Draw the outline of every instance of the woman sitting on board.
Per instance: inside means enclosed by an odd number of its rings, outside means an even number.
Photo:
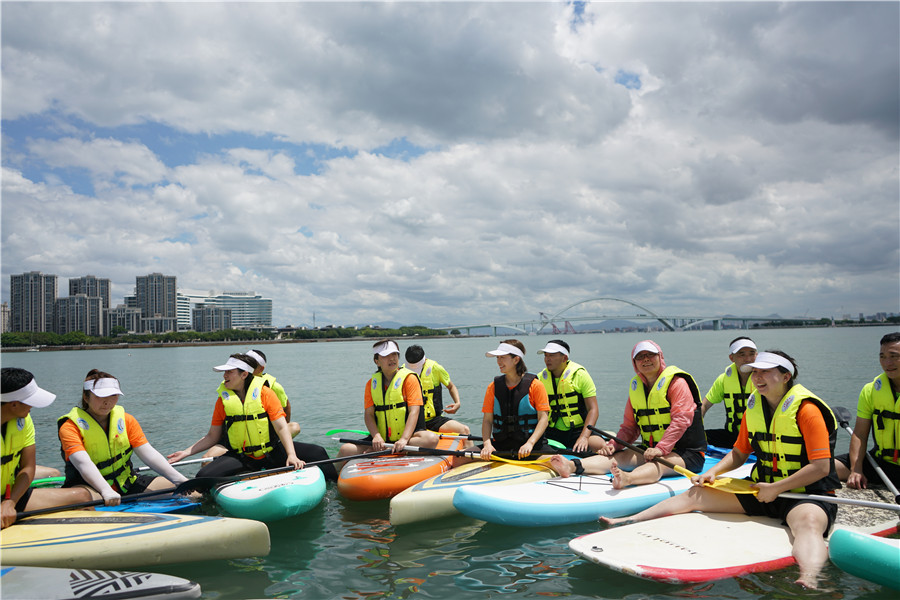
[[[170,482],[176,484],[187,481],[186,477],[175,470],[158,451],[150,445],[137,420],[116,403],[122,393],[118,380],[110,374],[93,369],[87,375],[83,383],[81,407],[76,407],[58,419],[58,434],[61,444],[61,452],[66,462],[64,488],[80,486],[88,489],[95,500],[102,498],[107,506],[119,505],[122,496],[166,488]],[[136,474],[131,462],[132,453],[136,453],[143,462],[162,476],[158,477]]]
[[[486,353],[485,357],[495,357],[501,373],[487,387],[483,403],[482,437],[484,441],[481,451],[481,459],[489,460],[496,450],[514,451],[521,460],[534,453],[551,451],[544,434],[549,424],[550,405],[546,389],[535,374],[528,372],[524,362],[525,347],[519,340],[509,339],[500,343],[497,349]]]
[[[635,345],[631,353],[632,365],[636,375],[631,381],[623,421],[616,437],[628,442],[641,438],[648,447],[642,454],[623,447],[614,441],[597,451],[599,455],[580,460],[568,460],[560,455],[551,457],[551,464],[560,476],[613,473],[613,488],[621,489],[627,486],[654,483],[664,476],[674,474],[674,470],[653,460],[661,458],[692,471],[703,470],[706,440],[701,417],[701,401],[698,388],[691,375],[675,366],[667,367],[660,346],[653,341],[645,340]]]
[[[435,448],[439,440],[438,435],[426,429],[423,407],[424,403],[421,386],[417,375],[412,371],[399,365],[399,347],[392,339],[377,341],[373,346],[373,360],[378,369],[367,382],[364,393],[364,419],[369,435],[366,439],[371,445],[344,443],[337,456],[344,457],[372,451],[384,451],[391,443],[393,453],[400,453],[408,445]]]
[[[795,360],[778,350],[759,353],[755,362],[741,366],[742,371],[751,371],[756,391],[750,396],[734,449],[706,473],[693,477],[695,486],[685,493],[671,497],[633,516],[615,519],[601,517],[601,522],[611,526],[694,511],[733,513],[779,518],[790,528],[793,536],[793,556],[801,569],[797,584],[816,589],[820,570],[828,558],[824,537],[831,528],[837,512],[836,504],[815,500],[778,498],[779,494],[788,491],[831,495],[840,486],[833,460],[837,426],[837,420],[828,406],[803,386],[795,383],[797,369]],[[756,494],[741,494],[701,486],[714,481],[717,475],[739,467],[754,451],[759,459],[750,477],[755,483]]]
[[[288,466],[303,468],[306,462],[317,462],[329,459],[326,451],[321,446],[293,441],[280,401],[264,379],[253,374],[259,364],[251,357],[244,354],[232,354],[224,365],[217,366],[212,369],[223,373],[223,380],[219,385],[210,428],[205,436],[186,449],[168,455],[169,462],[176,462],[196,453],[207,450],[223,439],[229,450],[198,470],[197,477],[222,477],[244,472],[251,472]],[[325,478],[333,481],[338,478],[332,464],[320,465]]]
[[[82,489],[30,488],[35,475],[36,461],[35,429],[30,413],[31,409],[49,406],[55,399],[55,395],[37,386],[33,376],[30,372],[19,368],[3,367],[2,372],[2,393],[0,439],[2,447],[2,476],[0,480],[2,487],[2,500],[0,504],[0,528],[5,528],[15,522],[18,512],[48,508],[91,501],[89,491]]]

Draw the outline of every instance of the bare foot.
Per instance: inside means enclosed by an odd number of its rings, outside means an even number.
[[[550,459],[551,467],[562,477],[569,477],[574,470],[569,460],[560,455],[552,455]]]
[[[631,478],[629,473],[618,468],[616,461],[613,459],[610,469],[610,471],[613,476],[612,484],[614,489],[622,489],[631,485]]]
[[[599,522],[602,529],[607,529],[619,526],[630,524],[636,522],[632,519],[627,517],[617,518],[604,517],[600,517]]]

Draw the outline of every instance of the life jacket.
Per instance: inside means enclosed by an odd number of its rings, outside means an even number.
[[[695,409],[691,424],[672,448],[675,452],[689,450],[706,452],[706,439],[702,421],[700,394],[696,383],[691,375],[675,366],[668,366],[659,375],[647,394],[642,380],[639,375],[635,375],[630,384],[629,398],[642,439],[649,447],[655,446],[662,438],[671,421],[671,406],[667,396],[668,388],[676,378],[684,379],[688,385],[695,404]]]
[[[400,438],[405,428],[408,414],[408,406],[403,394],[403,385],[407,377],[411,375],[419,381],[418,376],[412,371],[405,367],[401,367],[394,375],[386,392],[383,386],[383,373],[380,369],[374,373],[371,380],[371,394],[375,410],[375,418],[379,433],[386,442],[395,442]]]
[[[742,390],[737,366],[733,363],[724,371],[723,390],[723,403],[726,413],[725,430],[735,434],[739,432],[744,412],[746,408],[746,401],[755,389],[749,376]]]
[[[526,372],[516,387],[512,389],[507,387],[505,374],[494,378],[493,430],[492,439],[497,442],[508,440],[525,442],[532,434],[538,422],[538,411],[531,405],[529,394],[531,383],[536,379],[536,375]],[[544,436],[535,445],[536,447],[545,444]]]
[[[583,427],[587,411],[583,395],[574,389],[573,380],[575,373],[580,370],[584,370],[583,366],[572,361],[568,361],[559,379],[555,382],[552,374],[546,367],[538,376],[547,391],[550,405],[550,412],[549,427],[563,431]]]
[[[834,465],[833,455],[836,441],[837,421],[829,406],[802,385],[794,385],[785,395],[774,410],[770,421],[767,425],[764,406],[768,403],[755,391],[749,398],[745,415],[751,445],[757,457],[757,462],[751,474],[752,480],[772,483],[788,477],[809,463],[797,421],[797,415],[803,399],[814,402],[821,412],[829,429],[829,440],[832,459],[829,475],[809,485],[791,490],[793,492],[827,492],[841,487]]]
[[[264,384],[274,392],[280,401],[282,408],[286,408],[288,403],[288,398],[284,389],[281,385],[276,382],[276,378],[270,374],[264,373],[258,377],[260,377],[264,380]]]
[[[2,485],[2,493],[4,497],[8,497],[19,470],[21,455],[29,436],[29,430],[33,432],[34,428],[31,416],[27,415],[26,417],[8,421],[3,427],[2,444],[2,466],[0,466],[0,485]]]
[[[86,452],[103,477],[111,487],[121,493],[126,493],[137,478],[134,473],[131,458],[133,452],[126,429],[125,412],[122,406],[116,404],[108,415],[108,432],[85,410],[76,406],[68,413],[58,419],[58,429],[69,419],[79,428]],[[66,466],[66,480],[63,485],[67,487],[84,478],[68,460]]]
[[[429,359],[425,359],[422,369],[421,375],[419,377],[422,388],[425,420],[428,421],[439,415],[443,412],[442,391],[442,386],[440,381],[435,381],[433,377],[433,370],[435,366],[440,366],[433,360]]]
[[[900,465],[900,398],[895,398],[887,375],[883,373],[865,387],[870,387],[873,404],[873,433],[875,444],[874,453],[879,457],[888,462]]]
[[[217,391],[222,402],[225,413],[224,427],[230,448],[235,451],[253,458],[261,458],[273,450],[270,433],[270,421],[261,399],[262,389],[265,382],[263,378],[254,376],[245,394],[243,402],[235,392],[225,387],[224,382],[220,384]]]

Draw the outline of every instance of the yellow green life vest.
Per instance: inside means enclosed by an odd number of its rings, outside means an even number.
[[[423,397],[424,419],[429,421],[443,412],[442,393],[442,386],[439,380],[437,382],[433,376],[433,369],[439,364],[431,359],[425,359],[422,367],[422,371],[419,377],[422,389]]]
[[[218,392],[223,404],[224,410],[226,415],[224,425],[229,445],[233,451],[255,458],[260,458],[272,451],[273,447],[270,441],[270,424],[268,415],[263,406],[261,396],[264,383],[263,378],[254,376],[247,390],[243,402],[234,391],[225,387],[224,382],[219,385]]]
[[[574,389],[573,380],[575,373],[580,370],[584,370],[583,366],[572,361],[568,361],[559,379],[555,382],[552,374],[546,367],[538,376],[547,391],[550,407],[549,427],[563,431],[583,427],[587,411],[583,395]]]
[[[380,434],[386,442],[395,442],[401,437],[405,427],[408,413],[407,403],[403,395],[403,385],[406,378],[410,375],[419,379],[414,372],[402,366],[394,375],[386,391],[383,386],[383,373],[380,369],[374,373],[371,380],[371,395],[374,406],[376,423]]]
[[[883,373],[866,386],[871,388],[873,407],[872,421],[876,455],[888,462],[900,465],[900,422],[900,398],[895,398],[887,375]]]
[[[58,427],[62,426],[69,419],[79,428],[86,452],[101,474],[111,487],[125,494],[137,478],[133,471],[131,460],[133,450],[130,444],[126,427],[124,407],[116,404],[108,415],[108,431],[104,431],[103,427],[84,409],[76,407],[58,420]],[[67,475],[72,472],[67,468]]]
[[[30,414],[25,417],[8,421],[4,427],[4,434],[2,438],[2,465],[0,469],[0,483],[2,487],[1,493],[5,496],[14,484],[19,468],[21,453],[24,448],[28,438],[29,430],[33,431],[33,424]]]
[[[822,479],[807,486],[793,489],[792,492],[825,492],[841,487],[834,468],[833,454],[836,440],[837,420],[828,405],[803,386],[798,384],[789,389],[775,409],[768,425],[766,419],[766,401],[757,391],[750,395],[745,413],[750,443],[757,457],[757,463],[751,475],[753,480],[771,483],[785,479],[809,463],[804,447],[802,435],[797,422],[797,415],[803,400],[813,401],[822,413],[829,431],[830,445],[832,458],[831,473]]]
[[[739,377],[738,368],[733,362],[725,371],[723,384],[723,402],[726,413],[725,429],[735,434],[739,432],[747,400],[755,388],[749,376],[742,390]]]
[[[275,377],[267,373],[265,373],[259,376],[263,379],[265,384],[273,391],[280,401],[282,408],[286,408],[288,403],[288,397],[282,385],[277,382]]]
[[[639,374],[632,379],[629,390],[629,397],[636,421],[645,444],[652,447],[661,440],[671,421],[671,406],[667,396],[668,388],[676,378],[683,378],[688,385],[695,404],[694,416],[691,424],[676,443],[673,449],[675,451],[693,450],[701,452],[706,451],[706,440],[702,422],[699,390],[692,376],[688,373],[675,366],[668,366],[659,375],[647,394]]]

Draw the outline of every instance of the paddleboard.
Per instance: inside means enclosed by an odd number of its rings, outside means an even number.
[[[268,555],[270,547],[268,529],[264,523],[253,520],[174,514],[80,511],[64,511],[20,520],[0,532],[0,553],[4,565],[107,569],[133,568],[150,565],[208,560],[238,558]]]
[[[123,600],[137,598],[144,600],[156,600],[190,598],[199,598],[201,594],[200,584],[178,577],[153,573],[135,572],[14,566],[0,568],[0,582],[4,598],[11,600],[35,599],[48,600],[74,600],[88,598],[101,598],[107,600]]]
[[[414,484],[449,470],[453,464],[453,456],[418,455],[385,455],[369,459],[361,458],[348,461],[340,472],[337,484],[338,491],[343,496],[352,500],[374,500],[391,498]],[[448,450],[463,450],[467,440],[458,438],[441,438],[436,448]]]
[[[227,484],[219,487],[212,492],[213,498],[221,509],[231,516],[269,522],[297,515],[308,511],[317,506],[325,495],[326,485],[324,476],[318,467],[311,467]]]
[[[781,520],[764,517],[752,517],[742,514],[702,513],[687,513],[621,526],[578,537],[569,542],[569,547],[581,557],[619,572],[640,578],[678,584],[702,582],[779,569],[793,564],[791,536],[787,527],[781,525]],[[889,521],[868,529],[869,533],[887,533],[896,530],[896,521]],[[838,528],[853,528],[839,524]]]
[[[461,513],[471,517],[494,523],[524,527],[535,527],[581,523],[596,521],[600,516],[615,517],[631,515],[690,488],[693,483],[686,477],[678,474],[662,478],[658,483],[634,486],[618,490],[614,489],[610,475],[589,475],[549,478],[544,480],[505,486],[462,486],[453,497],[453,506]],[[748,477],[754,463],[750,462],[724,475],[739,478]],[[704,466],[705,471],[719,462],[719,458],[707,457]]]
[[[900,539],[879,537],[855,531],[841,529],[834,532],[829,540],[829,555],[833,563],[843,570],[853,575],[896,590],[900,590]]]
[[[547,462],[518,464],[502,461],[484,461],[478,460],[461,465],[411,486],[391,499],[390,506],[390,521],[393,526],[458,514],[454,504],[454,496],[464,489],[475,488],[491,488],[547,479],[557,475]]]

